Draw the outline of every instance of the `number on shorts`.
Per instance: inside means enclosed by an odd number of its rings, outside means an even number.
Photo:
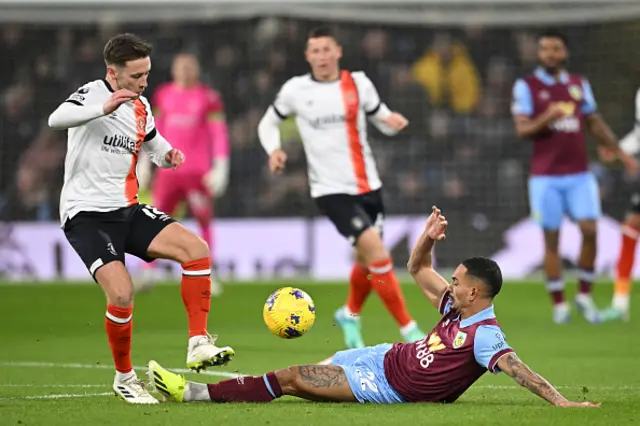
[[[166,214],[152,206],[147,205],[143,205],[142,209],[143,213],[152,219],[156,219],[159,217],[166,216]]]
[[[372,381],[375,380],[375,376],[373,372],[367,372],[363,373],[360,369],[356,369],[357,374],[360,376],[360,380],[361,388],[364,392],[368,390],[377,393],[378,391],[377,385]]]

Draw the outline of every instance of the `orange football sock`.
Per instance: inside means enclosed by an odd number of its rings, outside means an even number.
[[[205,335],[207,332],[207,323],[210,307],[211,291],[211,262],[209,258],[203,258],[182,264],[183,274],[181,282],[181,296],[188,316],[189,337],[200,335]]]
[[[407,325],[413,320],[406,309],[405,301],[398,281],[394,273],[392,260],[390,258],[384,261],[374,262],[369,265],[369,269],[371,276],[371,285],[383,302],[388,311],[389,311],[401,328]]]
[[[123,373],[130,373],[133,369],[131,358],[131,351],[132,329],[133,324],[132,319],[133,306],[122,308],[108,303],[105,318],[105,327],[111,349],[116,371]]]
[[[617,274],[614,289],[614,294],[619,295],[627,295],[630,293],[632,268],[634,264],[637,241],[640,234],[639,231],[627,224],[623,224],[622,229],[622,243],[621,250],[617,266]]]
[[[349,291],[346,306],[350,313],[354,314],[358,314],[360,313],[365,302],[372,289],[369,277],[369,270],[366,268],[356,263],[351,271],[350,280]]]

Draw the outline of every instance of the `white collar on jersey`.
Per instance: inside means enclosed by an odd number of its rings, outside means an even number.
[[[494,311],[494,307],[492,304],[490,307],[471,316],[465,319],[460,322],[460,328],[464,328],[484,320],[496,318]]]
[[[545,84],[550,86],[556,84],[556,78],[550,74],[542,67],[537,67],[533,74],[541,81]],[[559,75],[559,79],[560,83],[565,84],[569,83],[569,73],[564,69]]]

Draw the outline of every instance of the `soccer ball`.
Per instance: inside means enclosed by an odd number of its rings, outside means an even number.
[[[299,289],[291,287],[285,287],[277,290],[269,296],[264,306],[263,313],[263,318],[267,326],[272,333],[279,337],[287,339],[292,339],[300,337],[311,329],[315,321],[315,306],[313,301],[307,293]]]

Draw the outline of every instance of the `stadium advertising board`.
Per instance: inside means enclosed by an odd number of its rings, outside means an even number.
[[[332,224],[324,219],[291,218],[287,219],[220,219],[215,223],[216,249],[219,277],[228,280],[254,280],[306,276],[321,280],[344,280],[349,274],[352,263],[352,248],[335,230]],[[74,281],[85,281],[90,279],[85,267],[70,246],[56,223],[25,223],[0,223],[0,278],[6,281],[28,281],[60,279]],[[510,227],[503,235],[503,247],[491,256],[501,264],[506,279],[524,278],[538,269],[542,263],[544,248],[539,229],[531,219],[524,219]],[[415,216],[391,216],[385,222],[385,241],[388,247],[408,252],[422,231],[425,217]],[[620,243],[619,222],[605,216],[599,223],[597,273],[609,275],[617,259]],[[560,247],[562,257],[572,262],[578,257],[581,237],[576,226],[566,220],[562,228]],[[141,266],[139,259],[127,256],[127,264],[132,271]],[[178,264],[166,262],[168,272],[176,274],[180,273]],[[636,264],[633,275],[640,278],[640,265]],[[195,223],[187,221],[184,225],[196,230]],[[396,268],[403,268],[402,261],[396,260]]]

